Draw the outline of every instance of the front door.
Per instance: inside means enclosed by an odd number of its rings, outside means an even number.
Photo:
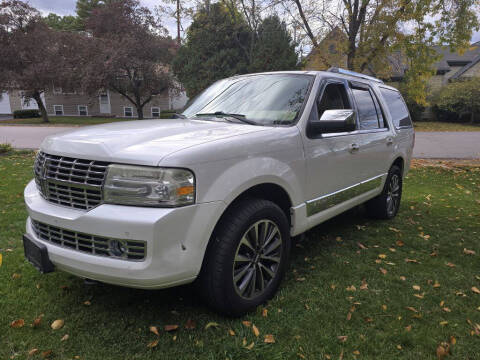
[[[109,114],[111,113],[111,109],[110,102],[109,91],[102,93],[99,95],[100,113],[105,114]]]
[[[358,161],[358,154],[360,150],[357,145],[359,141],[357,131],[325,134],[314,134],[309,131],[307,126],[307,135],[304,141],[307,170],[306,190],[307,208],[307,216],[311,216],[340,204],[355,195],[351,190],[363,180],[362,171],[362,163]],[[314,121],[320,118],[325,110],[348,109],[354,109],[352,100],[349,93],[348,85],[345,81],[337,79],[327,79],[321,86],[318,98],[310,116],[310,120]]]

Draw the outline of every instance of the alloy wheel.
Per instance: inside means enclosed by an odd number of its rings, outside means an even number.
[[[246,299],[252,299],[262,294],[274,278],[279,268],[282,256],[283,243],[281,234],[278,226],[272,220],[263,219],[253,224],[245,233],[242,237],[236,251],[233,266],[233,283],[237,294]]]
[[[387,211],[390,216],[394,215],[399,205],[400,199],[400,178],[398,174],[393,174],[388,185],[387,192]]]

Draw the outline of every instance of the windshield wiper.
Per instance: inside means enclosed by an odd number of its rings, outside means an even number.
[[[244,114],[227,113],[220,111],[216,111],[218,112],[210,113],[198,113],[194,116],[214,116],[229,117],[251,125],[260,125],[254,121],[247,119]]]

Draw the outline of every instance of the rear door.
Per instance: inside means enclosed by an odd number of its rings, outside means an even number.
[[[374,180],[385,175],[392,161],[393,154],[394,132],[390,129],[383,109],[380,105],[379,98],[371,86],[367,83],[350,81],[349,85],[355,105],[358,119],[358,128],[356,141],[358,146],[357,160],[361,167],[360,169],[362,182],[371,182],[379,185],[380,180]]]

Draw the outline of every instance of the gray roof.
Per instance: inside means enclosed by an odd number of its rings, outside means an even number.
[[[452,52],[448,46],[435,46],[434,49],[441,58],[439,61],[434,64],[435,69],[439,72],[447,72],[452,70],[452,66],[467,66],[477,59],[480,54],[480,44],[475,43],[466,51],[462,55],[457,52]]]

